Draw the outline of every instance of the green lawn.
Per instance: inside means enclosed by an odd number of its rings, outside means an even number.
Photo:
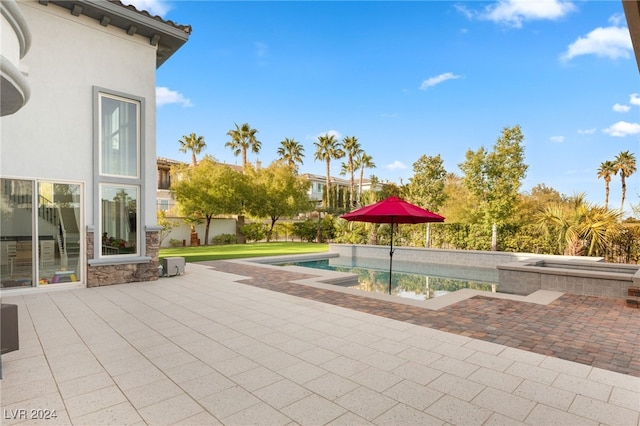
[[[184,257],[186,262],[195,262],[209,260],[218,260],[270,256],[328,252],[328,244],[322,244],[298,242],[272,242],[268,243],[255,243],[224,245],[216,245],[192,247],[164,248],[160,249],[159,258],[174,257]]]

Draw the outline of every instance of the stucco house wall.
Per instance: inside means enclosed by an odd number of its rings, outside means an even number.
[[[148,35],[128,31],[119,24],[83,14],[91,8],[111,8],[120,22],[139,19],[144,23],[138,26],[166,27],[167,32],[176,30],[173,25],[121,4],[108,2],[43,2],[36,0],[16,0],[15,4],[21,9],[30,31],[31,41],[29,52],[21,61],[21,71],[29,83],[31,94],[29,101],[16,114],[2,116],[0,146],[0,177],[13,179],[46,180],[81,184],[82,194],[81,221],[84,259],[81,275],[88,286],[157,279],[158,227],[156,223],[156,190],[155,75],[157,66],[167,59],[160,57],[157,40],[152,41]],[[101,179],[96,168],[98,127],[97,92],[103,92],[140,101],[140,151],[138,155],[140,175],[137,181],[140,186],[137,203],[139,254],[136,258],[101,258],[97,252],[101,247],[98,183]],[[166,36],[160,27],[158,38]]]

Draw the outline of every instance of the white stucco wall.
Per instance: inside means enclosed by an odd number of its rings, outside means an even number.
[[[5,177],[70,181],[84,183],[85,195],[85,225],[95,226],[92,200],[98,195],[93,193],[93,133],[93,86],[145,98],[144,136],[145,140],[145,174],[147,185],[145,196],[145,216],[140,223],[144,225],[153,225],[156,221],[155,183],[156,178],[155,127],[155,77],[156,51],[147,38],[139,36],[129,36],[123,30],[111,26],[103,27],[96,20],[83,16],[73,16],[69,10],[52,4],[45,6],[34,0],[21,0],[17,3],[22,8],[32,34],[30,53],[22,60],[31,88],[31,99],[18,113],[2,118],[0,144],[0,173]]]

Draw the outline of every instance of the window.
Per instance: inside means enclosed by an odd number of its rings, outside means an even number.
[[[99,97],[100,133],[100,175],[135,178],[139,177],[139,160],[140,130],[139,126],[140,108],[139,102],[101,93]]]
[[[145,200],[145,175],[144,171],[145,143],[145,102],[143,98],[94,86],[93,96],[94,102],[94,150],[99,154],[94,157],[94,192],[93,205],[95,232],[93,240],[94,259],[90,260],[90,264],[103,264],[136,262],[146,254],[145,228],[143,224]]]
[[[102,248],[101,252],[103,256],[122,255],[137,255],[139,246],[137,230],[138,228],[138,187],[134,186],[114,185],[101,185],[101,193],[100,197],[101,203],[101,222]]]

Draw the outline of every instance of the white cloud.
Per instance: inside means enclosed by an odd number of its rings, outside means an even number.
[[[391,170],[402,170],[407,169],[407,166],[401,162],[397,160],[394,161],[394,162],[384,166],[386,169]]]
[[[610,17],[608,21],[613,25],[615,26],[619,26],[626,23],[626,19],[624,14],[618,13],[620,14],[615,14]]]
[[[631,108],[631,107],[627,105],[624,105],[616,103],[612,108],[614,110],[612,111],[625,113],[628,112]]]
[[[435,86],[443,82],[448,80],[461,78],[461,76],[454,74],[450,72],[447,72],[434,77],[431,77],[423,81],[420,87],[420,90],[426,90],[427,88]]]
[[[549,138],[551,141],[556,143],[560,143],[564,142],[565,138],[564,136],[553,136]]]
[[[560,57],[564,60],[569,60],[578,56],[591,54],[612,59],[623,58],[629,58],[633,48],[628,28],[622,27],[600,27],[595,29],[583,37],[578,38],[577,40],[568,46],[567,51]]]
[[[259,42],[254,42],[254,46],[256,54],[256,56],[261,57],[265,57],[268,55],[269,47],[266,43],[261,42],[257,41]]]
[[[588,135],[593,134],[597,131],[596,130],[595,128],[590,128],[592,129],[580,129],[576,132],[579,134],[584,134]]]
[[[334,136],[338,141],[342,139],[342,137],[341,133],[335,130],[328,130],[330,131],[323,132],[315,136],[317,137],[313,138],[316,140],[321,136],[324,136],[328,134],[330,136]]]
[[[630,135],[640,134],[640,124],[636,123],[631,123],[623,121],[619,121],[608,128],[603,130],[603,132],[612,136],[619,137],[624,137]]]
[[[175,103],[182,104],[183,107],[191,107],[193,106],[192,102],[177,91],[173,91],[166,87],[156,87],[156,105],[159,107],[168,104],[173,104]]]
[[[152,15],[158,15],[164,17],[170,9],[170,5],[164,0],[121,0],[123,4],[127,5],[131,5],[135,6],[139,10],[143,10],[148,12]]]
[[[640,106],[640,98],[638,94],[636,93],[634,93],[630,95],[630,98],[629,103],[633,105],[636,105]]]
[[[484,11],[478,14],[479,18],[507,25],[516,28],[521,28],[524,21],[537,20],[554,20],[559,19],[576,10],[575,6],[571,1],[555,0],[499,0],[498,2],[485,8]]]

